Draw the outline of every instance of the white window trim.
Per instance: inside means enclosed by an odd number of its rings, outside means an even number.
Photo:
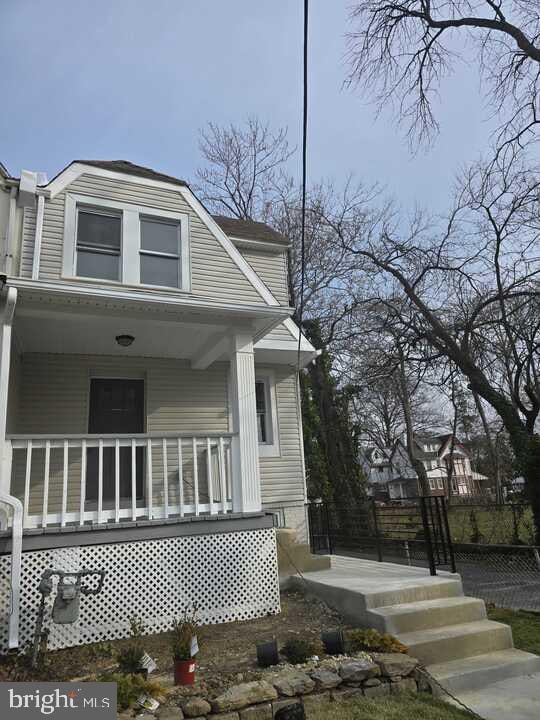
[[[86,206],[97,209],[120,211],[122,216],[121,268],[119,281],[101,280],[97,278],[90,278],[97,283],[134,285],[146,288],[165,290],[176,290],[180,292],[191,292],[191,256],[189,240],[189,215],[185,213],[173,212],[145,206],[135,205],[97,197],[67,193],[65,199],[65,212],[63,246],[63,258],[62,275],[63,279],[78,280],[89,280],[89,278],[79,278],[76,273],[76,231],[78,206]],[[179,221],[180,225],[180,233],[181,287],[177,288],[166,286],[147,285],[140,282],[140,261],[141,241],[140,216],[145,216]]]
[[[267,370],[258,371],[256,368],[255,376],[255,382],[265,382],[266,393],[270,418],[269,428],[271,432],[271,436],[270,441],[263,443],[259,442],[259,457],[276,457],[280,456],[279,427],[278,416],[277,397],[275,383],[275,375],[273,371]]]

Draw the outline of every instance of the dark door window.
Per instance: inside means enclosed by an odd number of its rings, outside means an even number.
[[[136,379],[101,379],[90,379],[89,434],[132,434],[144,432],[144,381]],[[103,502],[109,504],[114,501],[115,487],[115,447],[103,448]],[[132,498],[132,468],[131,447],[120,447],[120,499]],[[98,448],[89,448],[87,452],[87,469],[86,500],[98,501],[98,473],[99,453]],[[137,499],[143,499],[143,482],[144,448],[136,447],[136,491]]]

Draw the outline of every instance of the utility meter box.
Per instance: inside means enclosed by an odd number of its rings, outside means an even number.
[[[79,614],[81,589],[80,584],[70,583],[65,583],[62,577],[58,584],[57,592],[53,606],[52,615],[53,621],[57,624],[69,624],[75,622],[78,618]]]

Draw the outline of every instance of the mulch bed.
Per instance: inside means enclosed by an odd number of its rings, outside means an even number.
[[[255,643],[276,638],[280,647],[290,635],[300,635],[304,638],[319,638],[321,630],[343,626],[340,616],[320,601],[308,600],[299,593],[284,592],[281,597],[281,614],[242,622],[202,626],[198,633],[200,651],[197,657],[199,686],[194,688],[194,692],[200,689],[201,683],[210,690],[217,691],[233,682],[242,682],[261,678],[256,663]],[[47,658],[47,664],[39,674],[30,673],[19,664],[15,668],[12,661],[4,659],[0,667],[0,679],[41,679],[68,680],[84,677],[91,673],[96,674],[114,667],[116,654],[130,640],[118,640],[49,652]],[[172,661],[167,633],[145,636],[145,651],[157,661],[157,675],[172,673]]]

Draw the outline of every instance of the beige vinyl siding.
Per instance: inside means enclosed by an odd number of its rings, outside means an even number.
[[[185,201],[179,192],[84,174],[51,200],[45,200],[41,258],[40,263],[40,278],[55,280],[61,278],[62,268],[65,192],[146,206],[174,212],[180,212],[189,214],[190,230],[192,295],[238,303],[264,303],[258,292],[240,270],[198,216]],[[31,277],[35,222],[35,212],[30,212],[25,223],[22,254],[22,277]]]
[[[15,343],[12,343],[11,349],[10,370],[8,393],[7,420],[7,433],[13,433],[17,431],[17,420],[19,412],[21,380],[21,358],[15,348]]]
[[[267,341],[275,340],[282,341],[295,341],[295,339],[286,326],[282,323],[264,336],[264,340]]]
[[[289,305],[289,301],[287,275],[287,253],[284,251],[278,253],[244,248],[239,250],[281,305]]]
[[[285,250],[279,253],[271,253],[266,251],[241,248],[242,254],[281,305],[289,305],[288,286],[288,274],[287,254]],[[277,340],[282,341],[294,341],[295,339],[285,325],[281,324],[265,336],[265,341]]]
[[[266,370],[271,370],[275,378],[280,447],[280,457],[260,457],[260,465],[262,498],[263,504],[281,504],[305,502],[305,495],[300,434],[300,421],[298,413],[297,384],[296,372],[288,367],[275,365],[271,366],[262,366],[256,365],[256,372],[263,375]]]

